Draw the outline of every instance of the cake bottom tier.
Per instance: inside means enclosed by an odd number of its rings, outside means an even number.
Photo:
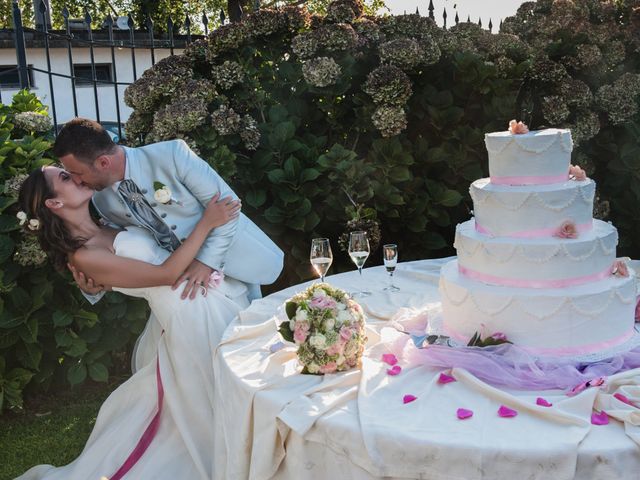
[[[636,284],[635,273],[630,270],[630,277],[612,277],[592,283],[569,288],[547,289],[515,288],[489,285],[465,277],[459,273],[457,259],[446,264],[442,269],[440,279],[440,292],[442,300],[444,333],[459,342],[466,343],[476,331],[488,336],[496,332],[503,332],[511,342],[539,355],[585,355],[626,343],[634,333],[636,294]]]

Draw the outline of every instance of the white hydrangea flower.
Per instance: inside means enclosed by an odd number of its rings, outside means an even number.
[[[307,311],[301,308],[298,308],[296,313],[295,320],[298,321],[304,321],[308,320],[308,315]]]
[[[313,362],[308,365],[307,366],[307,370],[311,373],[313,374],[319,372],[320,368],[315,362]]]
[[[338,314],[337,318],[340,323],[345,323],[350,321],[351,320],[351,316],[349,312],[345,310],[341,310],[343,311],[339,311]]]
[[[333,329],[335,325],[335,321],[333,318],[329,318],[324,321],[324,327],[326,331],[329,331]]]
[[[39,230],[40,226],[40,221],[37,219],[31,219],[28,224],[28,228],[33,231]]]

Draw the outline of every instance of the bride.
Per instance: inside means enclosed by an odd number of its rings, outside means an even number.
[[[29,220],[38,219],[38,239],[56,268],[64,269],[67,263],[91,276],[98,283],[113,286],[113,290],[146,299],[157,319],[155,331],[143,334],[156,337],[155,348],[144,365],[110,395],[101,407],[95,426],[81,455],[64,468],[45,465],[34,466],[18,480],[122,479],[209,479],[215,476],[213,436],[215,427],[213,405],[213,353],[225,328],[248,302],[244,284],[227,278],[192,301],[181,301],[180,291],[170,288],[195,257],[210,231],[239,215],[240,202],[214,196],[190,236],[171,254],[158,246],[152,236],[139,226],[118,230],[96,224],[91,218],[88,206],[94,190],[73,182],[69,173],[57,167],[43,167],[32,172],[22,185],[19,202]]]

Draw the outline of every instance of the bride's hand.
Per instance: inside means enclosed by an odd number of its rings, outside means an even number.
[[[240,213],[241,205],[240,200],[235,200],[231,197],[227,197],[220,199],[220,194],[216,193],[208,204],[202,216],[203,219],[211,229],[225,224],[231,220],[238,217]]]

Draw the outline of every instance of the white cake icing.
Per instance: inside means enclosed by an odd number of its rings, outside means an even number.
[[[556,183],[558,177],[568,178],[568,173],[572,148],[572,143],[570,131],[565,129],[549,129],[538,131],[534,131],[524,134],[515,135],[507,131],[485,134],[485,142],[489,157],[489,168],[490,176],[496,179],[506,179],[508,184]]]
[[[459,264],[462,269],[477,273],[474,278],[482,277],[486,283],[506,285],[530,282],[549,283],[566,281],[570,285],[586,283],[610,271],[615,259],[618,236],[616,228],[606,222],[594,220],[594,229],[573,239],[546,238],[516,239],[508,237],[491,238],[477,232],[474,227],[474,221],[471,220],[457,226],[454,246],[457,251]],[[492,277],[496,277],[503,281],[494,281]]]
[[[464,345],[477,331],[486,336],[496,332],[503,332],[510,341],[538,355],[559,355],[580,358],[595,358],[603,352],[618,352],[638,343],[635,335],[636,275],[630,268],[628,276],[613,275],[618,235],[614,226],[592,218],[595,183],[591,180],[567,180],[572,145],[569,130],[548,130],[521,135],[500,132],[486,135],[491,179],[480,179],[472,183],[470,191],[474,206],[474,219],[457,226],[455,244],[459,258],[443,267],[440,280],[443,318],[442,331]],[[568,220],[576,226],[576,238],[561,238],[558,234],[559,227]],[[535,183],[518,182],[516,178],[535,179]],[[544,182],[553,177],[556,181]]]
[[[489,335],[495,332],[503,332],[512,343],[543,353],[556,354],[581,354],[593,349],[604,348],[611,343],[626,341],[633,332],[636,291],[634,273],[629,277],[617,277],[611,276],[604,280],[566,289],[542,289],[501,287],[489,285],[467,278],[458,272],[458,263],[454,260],[443,267],[440,280],[445,334],[464,341],[481,329]]]
[[[554,236],[549,232],[545,234],[539,230],[554,230],[567,220],[573,221],[576,225],[588,227],[592,220],[595,183],[589,179],[582,181],[571,180],[561,183],[545,185],[513,186],[495,185],[486,178],[477,180],[471,184],[470,192],[473,202],[475,219],[478,225],[491,236],[510,236],[530,233],[540,236]]]

